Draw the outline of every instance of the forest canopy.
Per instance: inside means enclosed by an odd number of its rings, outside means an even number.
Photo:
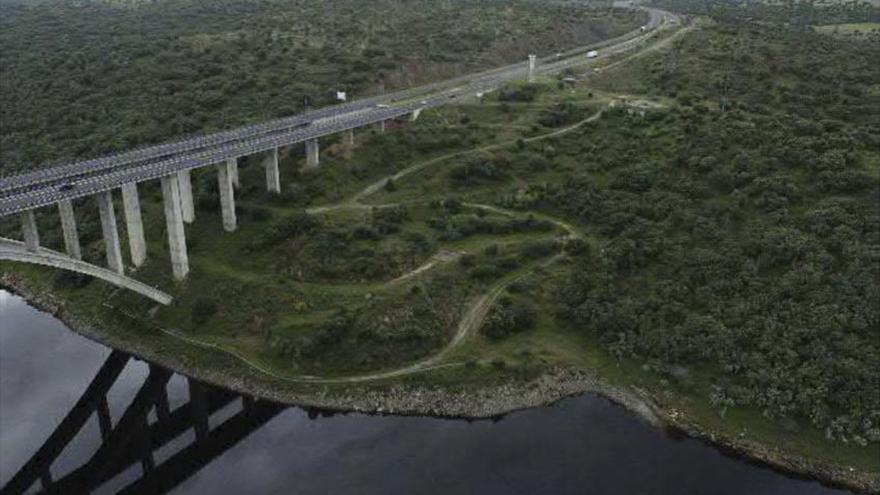
[[[329,2],[306,0],[248,0],[148,2],[44,2],[27,5],[0,0],[0,174],[30,168],[49,160],[81,158],[188,135],[298,113],[306,107],[333,103],[337,89],[355,98],[526,59],[528,53],[546,54],[616,36],[637,27],[645,14],[631,11],[599,11],[581,7],[540,4],[531,1],[337,0]]]

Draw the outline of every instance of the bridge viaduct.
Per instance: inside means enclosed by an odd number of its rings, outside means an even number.
[[[41,264],[85,273],[133,290],[164,304],[170,304],[171,296],[126,277],[113,195],[117,189],[121,197],[131,262],[134,267],[142,267],[148,256],[138,189],[138,184],[160,180],[172,273],[175,280],[184,280],[190,271],[184,224],[196,221],[191,173],[194,169],[215,167],[220,198],[222,225],[227,232],[236,231],[235,192],[239,184],[238,163],[242,157],[261,154],[268,191],[280,194],[279,149],[304,142],[306,168],[317,168],[320,163],[319,139],[341,133],[346,146],[353,146],[355,129],[375,125],[384,132],[386,121],[408,117],[415,120],[421,111],[456,101],[476,93],[491,91],[510,79],[534,79],[537,74],[553,73],[584,62],[583,53],[601,48],[600,58],[609,57],[632,49],[653,35],[660,26],[678,20],[670,14],[654,9],[645,9],[650,17],[648,24],[623,36],[595,45],[540,59],[530,55],[527,64],[516,64],[390,94],[369,98],[272,121],[39,170],[0,179],[0,216],[20,215],[23,243],[0,238],[0,259]],[[83,262],[72,200],[92,196],[98,207],[106,256],[107,270]],[[35,215],[35,209],[54,206],[60,216],[66,255],[42,248]]]

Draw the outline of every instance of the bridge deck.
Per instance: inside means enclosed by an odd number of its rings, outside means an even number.
[[[181,170],[194,169],[222,162],[228,158],[236,158],[302,142],[403,116],[422,109],[440,106],[482,91],[493,89],[507,81],[524,77],[527,73],[526,64],[514,64],[398,92],[369,98],[268,122],[143,148],[131,151],[39,170],[0,179],[0,217],[52,204],[62,200],[88,196],[127,184],[156,179]],[[599,58],[607,57],[630,49],[651,35],[653,30],[662,23],[666,13],[655,9],[644,8],[650,15],[646,33],[640,28],[623,36],[541,59],[537,73],[551,73],[584,62],[582,54],[589,49],[603,48]]]

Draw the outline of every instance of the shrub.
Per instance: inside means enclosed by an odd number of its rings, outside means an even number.
[[[565,242],[564,249],[567,254],[571,256],[577,256],[589,254],[589,245],[582,239],[577,238],[571,239]]]
[[[524,244],[520,249],[520,254],[523,258],[534,259],[545,257],[555,252],[557,248],[555,241],[534,241]]]
[[[459,258],[459,265],[466,268],[470,268],[476,266],[477,258],[474,254],[465,254]]]
[[[530,83],[517,87],[505,87],[499,90],[498,95],[499,101],[508,102],[512,101],[517,102],[529,102],[534,101],[542,88],[539,84]]]
[[[475,182],[498,181],[506,179],[507,175],[499,168],[493,164],[482,160],[473,160],[458,166],[451,169],[448,174],[449,179],[454,183],[460,185],[468,185]]]
[[[481,328],[481,332],[489,338],[495,340],[533,328],[537,322],[537,311],[533,303],[523,299],[515,302],[509,297],[502,297],[490,312]]]
[[[191,311],[191,322],[196,325],[201,325],[207,322],[217,311],[217,305],[215,301],[211,299],[203,297],[199,297],[194,301]]]
[[[82,288],[89,284],[93,279],[93,277],[75,272],[63,270],[58,273],[55,278],[56,284],[73,288]]]

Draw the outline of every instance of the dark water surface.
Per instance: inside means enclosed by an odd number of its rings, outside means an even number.
[[[597,396],[587,395],[551,406],[512,414],[499,421],[467,422],[426,418],[378,417],[354,414],[310,419],[305,410],[287,408],[176,487],[173,493],[194,494],[530,494],[781,494],[802,495],[844,493],[813,482],[799,480],[725,456],[717,450],[692,439],[676,439],[637,420],[633,415]],[[111,351],[75,334],[53,317],[29,307],[23,300],[0,290],[0,484],[5,484],[45,441],[81,395]],[[101,443],[95,415],[51,467],[55,480],[87,461]],[[149,367],[141,362],[130,362],[108,395],[113,421],[117,420],[143,383]],[[175,375],[167,386],[172,410],[188,400],[186,379]],[[112,493],[141,476],[141,464],[137,463],[97,492]],[[195,439],[191,429],[156,454],[156,466]],[[211,418],[212,428],[224,418]]]

